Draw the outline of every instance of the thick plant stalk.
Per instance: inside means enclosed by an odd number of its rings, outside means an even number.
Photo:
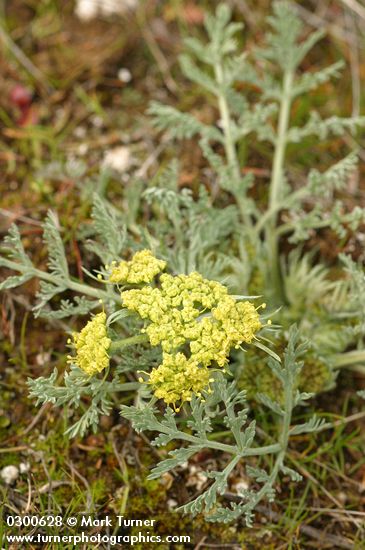
[[[291,70],[284,73],[282,95],[279,118],[278,129],[273,165],[272,176],[270,185],[269,206],[270,210],[275,210],[276,206],[281,202],[282,196],[283,170],[285,155],[286,144],[290,113],[291,101],[291,90],[293,82],[293,74]]]
[[[278,444],[279,450],[274,465],[270,474],[269,478],[257,494],[254,501],[254,507],[264,498],[268,490],[273,487],[284,463],[289,441],[290,427],[292,416],[292,412],[294,407],[293,394],[294,381],[292,379],[290,383],[284,386],[285,410],[281,426],[281,431]]]
[[[221,64],[217,63],[215,70],[215,75],[219,86],[218,95],[218,100],[224,136],[224,146],[227,159],[229,166],[233,168],[235,179],[239,180],[240,175],[240,170],[231,129],[231,119],[228,105],[226,97],[222,90],[224,83],[223,70]]]
[[[149,340],[148,335],[144,334],[139,334],[137,335],[123,339],[114,341],[110,346],[109,351],[112,353],[116,352],[126,347],[138,344],[147,342]]]
[[[240,165],[237,156],[236,148],[232,133],[232,126],[230,112],[226,96],[223,90],[224,88],[224,75],[222,66],[220,62],[217,62],[215,66],[215,77],[218,84],[218,103],[221,119],[224,138],[224,145],[227,161],[233,172],[234,178],[238,184],[241,177]],[[252,223],[246,205],[245,197],[240,196],[237,192],[236,198],[241,214],[243,222],[248,229],[252,226]]]
[[[275,289],[275,294],[284,300],[284,294],[280,269],[279,252],[279,244],[278,235],[276,230],[277,218],[279,207],[282,201],[284,174],[284,165],[287,140],[287,135],[289,124],[292,95],[291,91],[293,83],[294,74],[292,70],[288,70],[284,74],[278,126],[270,186],[268,211],[272,213],[271,219],[267,226],[266,237],[269,248],[269,262],[272,279],[272,283]]]
[[[261,447],[250,448],[240,451],[236,445],[231,445],[207,439],[204,443],[204,447],[223,451],[230,454],[235,456],[236,464],[242,457],[251,456],[260,456],[278,452],[281,448],[280,444],[274,444]],[[185,441],[192,443],[192,444],[201,445],[202,441],[200,438],[183,432],[178,432],[176,438]]]

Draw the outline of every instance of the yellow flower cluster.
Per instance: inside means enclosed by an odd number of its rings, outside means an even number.
[[[163,363],[151,372],[149,382],[153,387],[157,397],[174,404],[178,401],[189,401],[193,393],[200,394],[209,384],[210,377],[208,367],[214,362],[223,368],[228,362],[228,357],[232,347],[238,348],[243,342],[250,343],[262,325],[254,305],[249,302],[238,302],[228,294],[227,288],[218,282],[205,279],[197,272],[187,275],[172,276],[164,273],[160,278],[160,288],[147,287],[125,291],[121,294],[125,307],[138,313],[141,318],[150,321],[145,330],[152,345],[161,345],[163,352]]]
[[[153,369],[150,374],[149,383],[153,386],[155,395],[158,399],[163,399],[168,403],[174,404],[178,401],[190,401],[193,393],[200,396],[202,391],[214,380],[210,378],[209,370],[200,368],[196,362],[189,359],[182,353],[172,354],[164,353],[163,363],[158,367]]]
[[[106,314],[103,312],[94,316],[79,333],[73,333],[73,339],[76,352],[76,357],[68,356],[68,362],[76,364],[78,367],[91,376],[100,372],[109,366],[109,361],[108,350],[112,340],[107,336],[106,321]]]
[[[113,283],[127,283],[131,284],[148,283],[152,281],[156,275],[163,271],[166,265],[165,261],[156,259],[150,250],[143,250],[136,253],[133,257],[131,261],[121,261],[118,266],[113,263],[112,266],[112,271],[108,280]]]
[[[191,329],[186,330],[186,336],[190,341],[190,346],[191,352],[200,363],[207,367],[214,359],[220,367],[224,367],[228,361],[228,356],[232,347],[238,348],[241,343],[250,343],[261,326],[258,314],[254,306],[249,302],[236,302],[235,299],[227,295],[211,310],[212,317],[205,317]]]

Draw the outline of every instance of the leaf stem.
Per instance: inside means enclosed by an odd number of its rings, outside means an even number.
[[[148,335],[146,334],[137,334],[137,335],[122,339],[113,341],[109,349],[111,353],[113,353],[122,349],[126,347],[135,345],[140,343],[144,343],[148,341]]]
[[[279,117],[278,128],[273,164],[272,176],[270,184],[269,199],[269,208],[274,210],[277,204],[279,204],[282,198],[283,184],[283,170],[287,138],[287,134],[289,122],[291,102],[292,96],[291,92],[293,83],[293,72],[289,70],[284,73],[282,95]]]
[[[232,133],[232,122],[228,103],[226,95],[224,92],[224,74],[222,65],[219,59],[214,66],[215,76],[218,86],[217,93],[218,103],[221,119],[224,138],[224,145],[228,166],[232,169],[234,178],[237,184],[237,188],[241,177],[241,172],[236,150],[235,143]],[[235,195],[237,202],[244,223],[249,229],[252,225],[252,223],[246,207],[246,197],[242,197],[236,191]]]
[[[137,389],[142,385],[138,382],[128,382],[124,383],[116,384],[114,382],[113,386],[113,392],[138,390]]]
[[[282,421],[282,427],[278,444],[269,446],[278,449],[278,453],[275,462],[268,479],[262,487],[250,502],[250,508],[254,509],[260,501],[264,498],[268,491],[272,488],[283,465],[288,446],[292,413],[294,407],[293,392],[294,382],[292,373],[290,373],[289,383],[284,385],[284,400],[285,404],[284,409],[284,415]]]
[[[231,168],[233,169],[236,180],[239,180],[240,176],[240,170],[231,129],[231,119],[227,100],[223,91],[224,83],[224,78],[223,69],[221,63],[217,62],[215,66],[215,75],[218,85],[218,101],[224,136],[224,146],[228,163]]]
[[[345,367],[353,367],[353,369],[361,373],[365,373],[365,350],[354,350],[336,355],[331,358],[331,364],[334,369],[337,369]]]
[[[179,432],[178,438],[182,440],[188,441],[195,444],[209,448],[220,450],[231,454],[236,455],[240,458],[247,456],[258,456],[267,454],[272,453],[277,453],[281,448],[280,444],[274,444],[266,446],[254,448],[249,448],[242,451],[238,449],[238,447],[234,445],[230,445],[206,439],[203,443],[202,439],[184,432]]]
[[[285,200],[278,201],[274,206],[270,207],[264,212],[262,214],[258,220],[255,226],[255,232],[258,234],[265,228],[266,224],[270,221],[271,217],[277,214],[280,210],[285,209],[289,209],[293,206],[300,201],[304,199],[308,196],[308,192],[305,187],[297,190],[291,193],[289,198],[288,196]],[[281,224],[277,229],[277,231],[280,236],[282,227],[286,227],[286,231],[290,231],[289,224]]]
[[[106,300],[112,300],[117,303],[121,304],[122,300],[117,294],[113,295],[101,289],[96,288],[80,283],[69,278],[62,279],[54,276],[52,274],[34,267],[30,267],[1,257],[0,264],[4,267],[22,273],[27,273],[31,272],[36,277],[59,286],[60,287],[65,287],[76,292],[98,298],[103,298]]]
[[[284,298],[280,271],[278,235],[276,231],[277,216],[282,199],[283,193],[285,151],[286,147],[292,97],[292,90],[294,75],[293,70],[289,69],[284,72],[282,92],[282,97],[280,107],[277,136],[273,162],[272,174],[269,192],[269,200],[268,211],[271,212],[271,219],[267,226],[266,235],[269,251],[269,261],[272,279],[275,290],[275,294],[283,299]]]

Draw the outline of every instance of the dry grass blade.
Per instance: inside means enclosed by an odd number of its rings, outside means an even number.
[[[357,0],[341,0],[342,3],[349,8],[357,15],[360,17],[365,21],[365,7],[360,4]]]

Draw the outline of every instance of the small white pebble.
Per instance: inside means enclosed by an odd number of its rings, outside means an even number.
[[[76,16],[83,22],[87,22],[91,20],[97,16],[99,9],[99,0],[77,0],[75,11]]]
[[[81,126],[78,126],[74,129],[73,134],[74,136],[81,139],[84,138],[85,138],[87,132],[85,127]]]
[[[88,145],[85,143],[83,143],[78,146],[78,154],[83,156],[84,155],[88,152]]]
[[[131,156],[129,148],[125,146],[120,146],[109,150],[105,153],[103,161],[103,167],[111,169],[117,172],[122,173],[126,171],[129,167],[131,163]]]
[[[171,498],[167,500],[167,506],[169,510],[172,510],[177,507],[178,503],[176,500]]]
[[[0,473],[0,476],[5,483],[5,484],[10,485],[14,483],[18,477],[19,475],[19,470],[16,466],[12,465],[8,465],[3,468]]]
[[[90,120],[93,126],[97,128],[99,128],[103,127],[104,122],[102,118],[103,117],[101,117],[97,115],[93,115]]]
[[[99,16],[124,15],[130,10],[135,10],[138,4],[138,0],[76,0],[75,14],[82,22],[87,22]]]
[[[99,0],[99,3],[101,14],[105,16],[108,16],[116,14],[122,15],[126,14],[130,10],[134,10],[138,4],[138,0]]]
[[[28,472],[30,468],[30,464],[27,462],[23,462],[19,464],[20,473],[23,474]]]
[[[37,354],[35,359],[37,364],[37,365],[41,366],[44,365],[49,362],[51,355],[49,352],[41,352]]]
[[[247,481],[242,479],[235,484],[234,484],[233,488],[237,494],[244,494],[244,493],[249,487],[249,485]]]
[[[191,486],[196,487],[197,491],[201,491],[204,486],[205,486],[207,481],[207,477],[203,471],[199,470],[198,469],[195,465],[191,465],[189,469],[189,476],[187,481],[186,484],[187,487]]]
[[[340,491],[337,495],[338,500],[343,504],[345,504],[347,502],[348,498],[346,493],[342,491]]]
[[[124,68],[120,68],[117,74],[118,79],[122,82],[125,83],[129,83],[132,79],[132,75],[129,69],[122,67]]]

